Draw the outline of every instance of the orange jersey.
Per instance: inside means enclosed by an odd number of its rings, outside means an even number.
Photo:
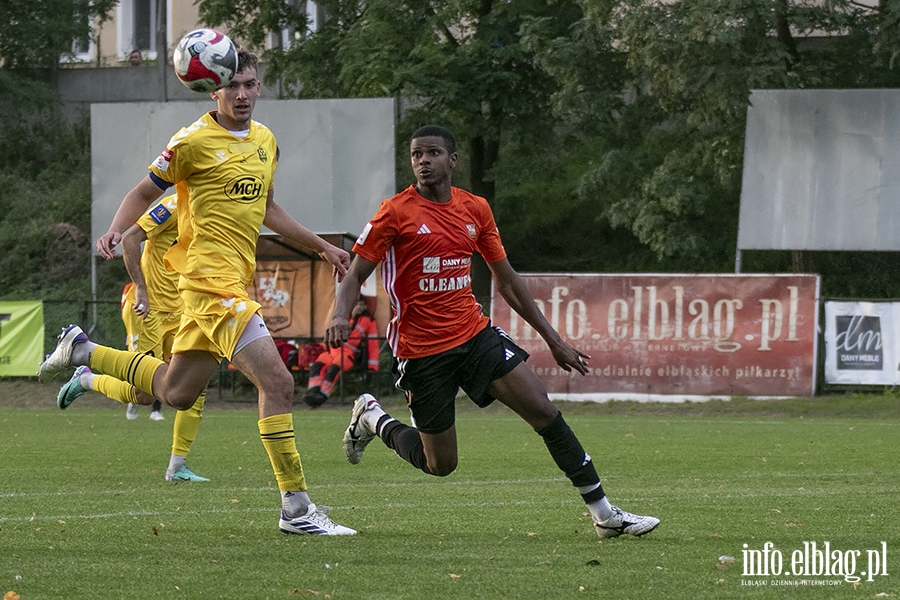
[[[437,204],[424,198],[411,186],[393,197],[384,201],[371,221],[366,225],[353,248],[354,253],[372,262],[382,262],[382,280],[392,305],[394,315],[388,326],[387,339],[396,358],[410,359],[431,356],[455,347],[469,340],[486,326],[488,319],[482,312],[471,290],[471,257],[476,251],[489,263],[503,260],[506,256],[491,210],[486,200],[459,188],[451,188],[451,201]]]

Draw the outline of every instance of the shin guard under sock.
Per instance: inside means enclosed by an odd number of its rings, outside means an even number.
[[[425,473],[430,475],[422,442],[418,430],[393,419],[385,414],[379,421],[377,430],[384,443],[403,459]]]
[[[166,363],[149,355],[113,349],[103,346],[97,346],[91,354],[89,367],[96,372],[108,375],[131,384],[149,394],[153,395],[152,385],[153,377],[157,369]]]
[[[258,421],[260,437],[268,455],[275,475],[279,490],[284,491],[306,491],[306,485],[299,454],[297,451],[291,413],[269,416]]]
[[[202,417],[203,407],[206,396],[206,391],[204,390],[194,403],[190,409],[177,411],[174,421],[172,448],[172,454],[182,456],[187,456],[198,432]]]
[[[574,433],[564,420],[561,413],[546,427],[539,432],[558,467],[562,470],[576,488],[592,490],[581,494],[586,503],[594,502],[604,497],[604,493],[590,456],[586,453]]]

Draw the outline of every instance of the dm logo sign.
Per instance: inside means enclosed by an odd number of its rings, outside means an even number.
[[[881,320],[879,316],[869,316],[854,315],[850,316],[835,316],[836,334],[837,370],[866,370],[881,371],[883,367]]]
[[[245,175],[235,178],[228,182],[225,187],[225,194],[230,200],[242,203],[252,203],[262,197],[264,188],[263,182],[258,178],[251,175]]]

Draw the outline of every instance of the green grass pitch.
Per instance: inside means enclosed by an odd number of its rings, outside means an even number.
[[[209,406],[188,464],[211,483],[173,485],[162,478],[170,450],[172,410],[165,422],[125,421],[124,410],[74,406],[68,410],[0,408],[0,594],[13,590],[22,600],[120,598],[331,598],[335,599],[524,598],[871,598],[900,596],[900,485],[897,463],[900,418],[729,414],[727,406],[716,415],[658,414],[649,409],[610,415],[587,407],[563,408],[568,421],[593,458],[611,501],[632,512],[657,515],[663,523],[648,536],[598,540],[578,495],[554,465],[540,438],[505,408],[459,413],[460,467],[447,478],[428,477],[404,463],[376,439],[358,466],[347,464],[340,446],[350,407],[295,412],[297,438],[313,501],[333,507],[332,518],[360,531],[353,537],[287,536],[277,530],[279,495],[257,432],[255,407],[222,410]],[[790,570],[792,553],[811,541],[821,548],[826,541],[844,557],[860,550],[856,574],[866,569],[867,551],[886,549],[886,563],[875,577],[862,576],[856,584],[840,576],[744,576],[746,550],[760,550],[770,541],[783,555],[783,570]],[[405,408],[393,406],[390,410],[406,420]]]

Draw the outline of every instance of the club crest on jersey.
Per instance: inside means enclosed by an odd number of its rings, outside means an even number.
[[[469,237],[474,240],[475,239],[477,235],[477,231],[475,225],[468,222],[465,226]]]
[[[167,207],[162,204],[159,204],[151,210],[149,214],[154,222],[158,225],[163,223],[171,216],[171,212],[169,211]]]
[[[153,162],[153,166],[162,172],[166,172],[170,164],[173,154],[167,147]]]
[[[441,262],[440,257],[423,257],[423,262],[422,273],[439,273],[441,268]]]
[[[257,150],[257,154],[258,152],[259,159],[262,163],[266,163],[268,161],[268,157],[266,152],[265,151],[262,147],[258,147]]]

